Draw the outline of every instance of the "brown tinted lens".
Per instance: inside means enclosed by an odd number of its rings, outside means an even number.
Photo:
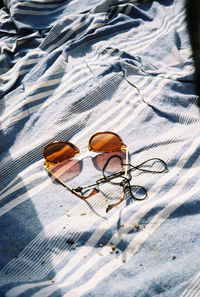
[[[125,147],[120,137],[116,134],[112,132],[100,132],[95,134],[90,138],[89,143],[89,150],[96,152],[112,152],[120,150],[123,150]]]
[[[52,143],[46,146],[43,152],[44,157],[46,162],[49,162],[55,164],[69,159],[75,156],[79,151],[77,147],[72,144],[68,142],[64,142],[58,142]]]

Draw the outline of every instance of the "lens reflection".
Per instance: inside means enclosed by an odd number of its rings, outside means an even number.
[[[96,169],[102,171],[106,163],[108,162],[108,163],[105,169],[105,172],[109,173],[113,173],[121,170],[125,167],[121,164],[125,164],[126,157],[126,153],[121,151],[115,151],[117,152],[105,153],[100,154],[93,158],[93,163]],[[119,156],[117,157],[115,159],[115,156]],[[109,159],[109,163],[108,161]]]
[[[82,168],[82,162],[78,160],[72,159],[73,160],[69,160],[52,165],[49,169],[48,167],[49,172],[56,178],[64,183],[65,183],[74,178],[81,172]]]

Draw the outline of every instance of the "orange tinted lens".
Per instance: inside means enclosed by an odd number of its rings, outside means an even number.
[[[123,143],[120,137],[116,134],[112,132],[98,132],[91,137],[89,141],[89,150],[96,152],[111,152],[120,150],[124,150],[126,146]]]
[[[46,162],[48,163],[49,162],[55,164],[69,159],[75,156],[79,151],[79,149],[71,143],[69,142],[59,141],[61,142],[58,142],[52,143],[46,146],[43,152],[44,157]]]

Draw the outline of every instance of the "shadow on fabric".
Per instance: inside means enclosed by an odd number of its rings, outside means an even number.
[[[189,1],[191,0],[186,0],[186,7],[187,23],[188,29],[190,36],[191,45],[193,53],[193,57],[196,71],[195,75],[196,85],[196,90],[199,97],[198,101],[198,105],[200,108],[200,21],[199,17],[200,11],[200,4],[199,0]]]

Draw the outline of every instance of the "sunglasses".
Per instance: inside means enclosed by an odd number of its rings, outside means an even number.
[[[79,172],[80,168],[77,168],[81,165],[75,160],[73,158],[80,152],[79,148],[72,143],[67,141],[57,141],[49,144],[44,148],[43,153],[45,161],[44,165],[48,172],[55,178],[59,181],[70,191],[75,195],[84,200],[90,197],[99,192],[99,191],[95,186],[92,190],[87,196],[80,193],[83,187],[79,187],[74,189],[64,183],[64,175],[68,174],[68,180],[74,176],[75,172]],[[88,146],[88,150],[98,153],[110,153],[120,151],[125,152],[127,147],[123,142],[119,135],[113,132],[106,131],[96,133],[90,137]],[[94,185],[88,185],[83,188],[90,188]]]
[[[130,181],[132,177],[130,173],[136,169],[145,172],[161,173],[167,169],[166,163],[160,159],[156,158],[150,159],[137,166],[134,166],[128,163],[128,152],[127,147],[123,142],[119,135],[113,132],[106,131],[104,132],[97,132],[90,137],[88,145],[88,150],[97,153],[101,153],[94,158],[96,167],[102,171],[102,177],[97,180],[94,184],[73,188],[66,184],[66,180],[68,181],[78,175],[81,169],[79,160],[72,159],[80,152],[79,148],[72,143],[67,141],[59,141],[50,143],[44,148],[43,153],[45,161],[44,165],[46,169],[51,175],[68,189],[71,193],[84,200],[88,199],[97,193],[99,193],[99,185],[107,183],[120,186],[123,190],[121,197],[117,203],[108,205],[106,212],[118,205],[124,200],[126,188],[129,188],[132,198],[139,200],[147,199],[147,192],[144,187],[137,185],[131,186]],[[164,165],[161,170],[150,170],[143,167],[150,161],[154,162],[159,161]],[[133,191],[142,191],[143,195],[138,198],[133,194]],[[89,194],[83,194],[83,190],[87,192],[89,191]],[[105,173],[110,171],[115,173],[109,174]],[[117,180],[121,177],[120,181]]]

